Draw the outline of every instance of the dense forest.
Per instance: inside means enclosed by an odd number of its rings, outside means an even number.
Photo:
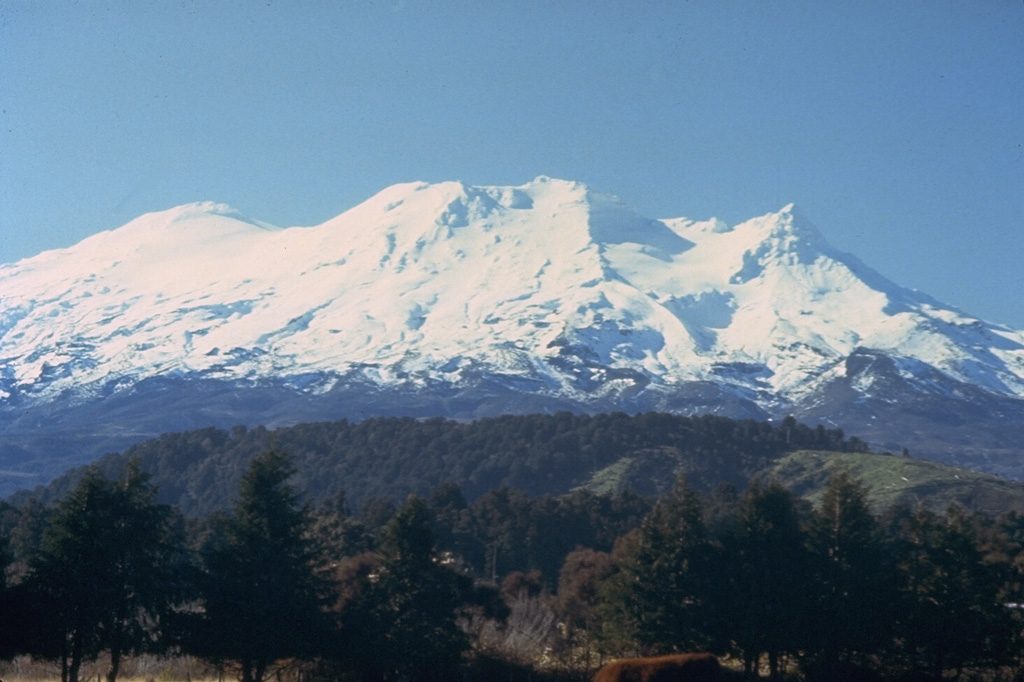
[[[108,682],[117,682],[123,663],[140,654],[193,657],[244,682],[276,680],[583,680],[610,657],[696,650],[718,653],[737,676],[817,680],[1019,679],[1024,661],[1024,615],[1016,605],[1024,599],[1024,516],[1011,512],[992,518],[951,506],[944,514],[901,505],[873,514],[862,482],[841,472],[832,476],[814,507],[773,481],[754,480],[741,489],[728,482],[701,490],[682,475],[656,499],[626,490],[600,495],[583,488],[557,497],[500,486],[470,495],[456,483],[441,482],[425,495],[412,494],[402,500],[370,495],[354,510],[344,493],[313,496],[298,486],[296,459],[278,442],[249,459],[227,509],[187,516],[166,503],[139,459],[128,460],[114,476],[93,466],[57,501],[2,505],[0,515],[0,659],[26,655],[58,664],[63,682],[82,682],[85,665],[102,658]]]
[[[158,489],[159,502],[173,505],[190,518],[226,510],[251,459],[272,445],[290,453],[297,471],[294,483],[315,504],[343,493],[357,506],[375,497],[402,501],[410,494],[426,496],[441,482],[456,481],[469,501],[502,486],[517,489],[531,496],[563,494],[582,486],[602,493],[630,490],[652,497],[668,491],[680,470],[698,490],[709,491],[723,481],[742,488],[750,477],[794,450],[867,451],[866,443],[837,429],[811,428],[788,418],[776,424],[711,416],[690,417],[663,413],[578,415],[565,412],[552,415],[507,416],[466,422],[441,419],[383,418],[303,424],[275,429],[236,427],[229,431],[212,428],[165,435],[101,459],[96,465],[108,478],[120,475],[127,461],[136,459]],[[47,487],[16,494],[11,500],[16,506],[34,499],[47,504],[66,496],[88,470],[84,467],[66,474]]]

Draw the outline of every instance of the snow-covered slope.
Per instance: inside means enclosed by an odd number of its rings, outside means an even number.
[[[499,388],[599,410],[618,404],[636,408],[708,409],[708,401],[742,400],[753,414],[811,413],[835,397],[838,385],[859,401],[897,398],[877,395],[881,376],[850,360],[871,353],[889,358],[888,373],[916,390],[950,396],[965,387],[999,399],[1024,399],[1024,332],[989,324],[890,282],[849,255],[836,252],[793,206],[730,227],[718,220],[655,220],[641,216],[617,199],[576,183],[542,177],[520,187],[470,187],[457,182],[396,184],[321,226],[278,228],[245,218],[222,204],[201,203],[145,215],[118,229],[96,235],[72,247],[0,267],[0,395],[8,421],[27,410],[123,397],[155,378],[249,386],[275,384],[309,396],[336,392],[353,383],[385,392],[461,390],[487,377],[491,400]],[[703,405],[692,401],[694,387],[703,387]]]
[[[613,391],[622,380],[602,380],[608,369],[630,370],[630,380],[667,388],[682,381],[711,380],[753,390],[766,403],[797,399],[843,368],[835,363],[861,346],[915,359],[956,378],[1005,395],[1024,396],[1024,333],[990,325],[888,282],[851,257],[834,251],[792,206],[730,228],[719,221],[651,220],[640,216],[615,199],[574,183],[541,178],[521,187],[467,187],[458,183],[397,185],[318,227],[280,229],[250,221],[220,204],[197,204],[146,215],[123,227],[0,269],[0,395],[49,400],[69,391],[99,392],[109,384],[169,373],[252,379],[325,373],[321,390],[354,367],[381,383],[433,379],[458,382],[461,367],[473,362],[504,374],[543,377],[550,392]]]

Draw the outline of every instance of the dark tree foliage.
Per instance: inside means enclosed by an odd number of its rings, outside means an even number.
[[[1004,574],[997,562],[985,561],[976,523],[962,509],[953,506],[942,516],[923,510],[895,514],[895,537],[899,545],[899,612],[895,622],[897,651],[906,661],[911,670],[924,672],[937,677],[950,668],[960,674],[967,665],[1004,663],[1013,649],[1014,618],[1000,599],[1000,574]]]
[[[1020,566],[1024,566],[1024,526],[1014,514],[993,521],[967,515],[955,506],[942,516],[925,511],[893,510],[883,524],[869,513],[864,486],[842,473],[831,480],[817,509],[809,508],[781,486],[754,481],[740,497],[725,487],[706,500],[684,486],[661,498],[638,530],[621,537],[613,556],[614,565],[596,589],[602,600],[592,612],[601,648],[614,655],[704,647],[737,655],[751,674],[764,656],[773,677],[781,675],[783,660],[799,661],[812,679],[843,680],[877,679],[884,673],[936,680],[951,672],[959,678],[966,669],[989,670],[1022,663],[1021,610],[1006,605],[1020,595]],[[563,597],[575,610],[573,572],[588,575],[580,560],[588,554],[574,553],[562,576],[570,592]]]
[[[212,428],[162,436],[101,460],[98,465],[108,476],[128,457],[137,457],[160,490],[160,501],[176,504],[186,516],[206,515],[225,508],[251,458],[267,448],[271,439],[292,455],[297,470],[295,484],[313,501],[333,500],[344,490],[350,503],[361,508],[370,497],[401,501],[413,493],[426,497],[443,481],[456,481],[469,502],[502,487],[515,488],[529,497],[565,494],[613,464],[633,461],[621,482],[646,494],[660,491],[657,475],[670,482],[681,467],[696,490],[710,490],[724,480],[742,488],[749,477],[784,454],[797,449],[866,450],[864,443],[837,430],[807,427],[790,418],[779,424],[708,416],[690,417],[660,413],[576,415],[565,412],[553,415],[504,416],[465,423],[442,419],[376,418],[356,423],[345,421],[303,424],[274,430],[237,428],[230,432]],[[72,488],[83,472],[78,469],[33,494],[45,502],[56,499]],[[14,498],[20,505],[31,495],[24,492]]]
[[[559,575],[557,595],[557,607],[571,644],[585,647],[588,655],[594,641],[604,628],[604,618],[600,607],[605,598],[601,588],[615,575],[616,567],[613,558],[609,553],[581,547],[567,555]]]
[[[60,622],[51,618],[52,614],[58,613],[62,606],[52,595],[42,590],[31,580],[25,580],[8,588],[0,598],[0,659],[8,660],[24,653],[43,660],[61,660],[61,655],[65,648],[66,633],[62,631]],[[66,678],[68,666],[64,666],[62,676]]]
[[[90,470],[67,499],[58,505],[44,533],[21,594],[22,603],[34,603],[43,622],[29,622],[39,638],[31,644],[31,653],[61,660],[63,682],[78,682],[81,664],[105,650],[109,655],[108,682],[116,682],[122,656],[161,648],[161,627],[175,602],[181,597],[180,584],[183,545],[171,509],[155,502],[156,493],[134,461],[129,463],[122,480],[111,481],[96,470]]]
[[[497,595],[496,591],[481,590],[468,575],[458,570],[454,557],[438,551],[429,508],[421,498],[412,497],[391,519],[382,536],[379,556],[361,572],[356,564],[350,565],[349,580],[357,581],[342,611],[342,620],[350,642],[345,649],[350,664],[366,679],[393,680],[430,680],[457,679],[463,656],[470,646],[468,634],[460,625],[460,618],[471,608],[478,607],[492,613]]]
[[[882,537],[880,525],[870,511],[867,501],[868,492],[862,483],[844,472],[835,476],[828,482],[817,513],[812,520],[809,538],[817,572],[814,581],[819,601],[811,612],[814,649],[820,652],[819,670],[837,670],[853,664],[863,666],[870,654],[883,650],[893,639],[892,623],[896,620],[896,572],[888,542]]]
[[[24,580],[29,563],[39,552],[46,519],[51,511],[34,500],[20,508],[0,503],[0,568],[2,572],[0,596],[0,660],[10,659],[20,654],[31,654],[43,659],[59,660],[62,637],[58,621],[51,616],[61,608],[45,591],[37,579]]]
[[[710,580],[714,549],[703,519],[703,506],[699,497],[680,477],[671,493],[662,497],[643,521],[635,554],[624,568],[624,575],[631,588],[626,594],[624,615],[631,627],[633,637],[646,653],[668,653],[689,650],[705,650],[711,643],[708,636]]]
[[[202,553],[203,570],[198,580],[203,610],[190,624],[190,636],[185,643],[186,650],[211,661],[236,663],[242,682],[262,682],[270,666],[278,659],[316,655],[328,639],[328,624],[323,612],[327,602],[327,587],[313,570],[319,554],[309,538],[310,515],[299,503],[299,493],[287,483],[295,473],[287,455],[273,448],[253,459],[243,479],[233,512],[210,537]]]
[[[17,654],[19,647],[15,630],[17,623],[11,619],[10,613],[15,610],[11,591],[7,578],[8,568],[11,561],[9,550],[8,534],[0,528],[0,660],[6,660]],[[0,513],[5,505],[0,502]]]
[[[310,531],[319,554],[317,561],[318,569],[323,573],[330,573],[332,567],[345,558],[357,555],[372,550],[374,543],[373,534],[362,520],[352,515],[342,499],[333,504],[325,505],[311,513],[312,524]]]
[[[476,573],[496,583],[508,573],[538,571],[544,575],[549,586],[553,587],[566,555],[579,546],[609,552],[617,536],[637,526],[650,507],[650,503],[628,491],[618,495],[597,495],[584,490],[559,497],[541,496],[532,498],[517,490],[502,487],[479,497],[472,505],[467,505],[459,487],[447,483],[434,492],[430,500],[440,547],[461,557]]]
[[[859,449],[864,444],[822,427],[810,429],[789,418],[776,426],[751,421],[619,414],[584,417],[566,414],[458,422],[389,419],[305,425],[275,432],[280,445],[298,449],[294,460],[268,443],[266,429],[207,430],[167,436],[138,448],[144,469],[169,478],[173,499],[213,513],[180,521],[137,465],[114,457],[61,483],[65,497],[54,507],[23,500],[16,506],[0,504],[0,658],[26,653],[62,662],[64,681],[78,682],[82,664],[106,651],[113,663],[107,677],[114,682],[122,655],[175,648],[236,667],[242,682],[265,682],[279,659],[315,661],[324,678],[373,681],[471,679],[484,646],[501,646],[499,620],[526,597],[548,624],[532,651],[578,676],[597,658],[703,648],[736,656],[752,675],[767,660],[771,674],[812,680],[997,679],[1024,665],[1024,603],[1024,517],[1013,513],[989,520],[954,507],[943,514],[900,508],[872,517],[863,484],[843,473],[832,478],[815,508],[774,483],[741,480],[790,448]],[[653,503],[624,488],[604,495],[576,485],[611,464],[620,472],[637,463],[687,471]],[[182,570],[181,526],[195,549],[190,573]],[[412,490],[430,497],[412,496],[396,509],[396,495]],[[237,491],[236,502],[227,514],[218,505]]]
[[[498,577],[514,571],[530,569],[528,557],[528,535],[530,531],[532,505],[530,499],[520,491],[502,487],[482,496],[472,508],[474,530],[477,537],[482,543],[483,556],[475,555],[468,559],[475,564],[482,566],[484,573],[495,583]]]
[[[7,537],[10,564],[9,566],[10,578],[20,578],[28,569],[29,560],[39,551],[43,534],[54,508],[45,506],[38,499],[32,498],[22,504],[15,506],[4,504],[0,516],[0,528]]]
[[[6,594],[8,586],[8,579],[7,575],[11,559],[9,544],[8,534],[4,529],[0,528],[0,595]],[[0,502],[0,512],[2,512],[2,507],[7,506]]]
[[[15,511],[11,506],[4,502],[0,501],[0,593],[6,590],[8,583],[7,573],[12,560],[9,538],[9,531],[8,524],[3,522],[4,518]]]
[[[808,592],[813,595],[812,575],[807,571],[812,564],[795,496],[775,482],[766,486],[754,481],[741,496],[735,527],[723,540],[722,576],[726,582],[717,590],[722,616],[727,623],[733,641],[744,658],[746,668],[763,653],[768,656],[771,675],[778,674],[780,655],[796,653],[806,648],[808,633],[806,624],[809,620]]]
[[[980,525],[981,541],[986,563],[999,567],[1002,573],[1000,598],[1003,603],[1024,604],[1024,514],[1015,511],[1011,511]],[[1021,609],[1014,609],[1015,613],[1022,616]]]

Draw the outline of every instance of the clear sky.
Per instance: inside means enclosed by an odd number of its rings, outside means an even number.
[[[834,245],[857,255],[888,277],[990,321],[1024,328],[1024,3],[1019,0],[638,1],[342,2],[323,0],[202,1],[4,0],[0,4],[0,262],[11,262],[120,225],[140,214],[198,200],[222,201],[256,219],[282,226],[318,224],[396,182],[459,180],[473,184],[521,184],[540,174],[586,182],[597,190],[617,195],[649,217],[721,218],[730,224],[796,203]]]

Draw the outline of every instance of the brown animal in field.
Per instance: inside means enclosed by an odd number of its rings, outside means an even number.
[[[623,659],[612,661],[601,668],[594,677],[594,682],[716,682],[722,679],[722,673],[718,660],[714,655],[706,653],[688,653],[656,657]]]

